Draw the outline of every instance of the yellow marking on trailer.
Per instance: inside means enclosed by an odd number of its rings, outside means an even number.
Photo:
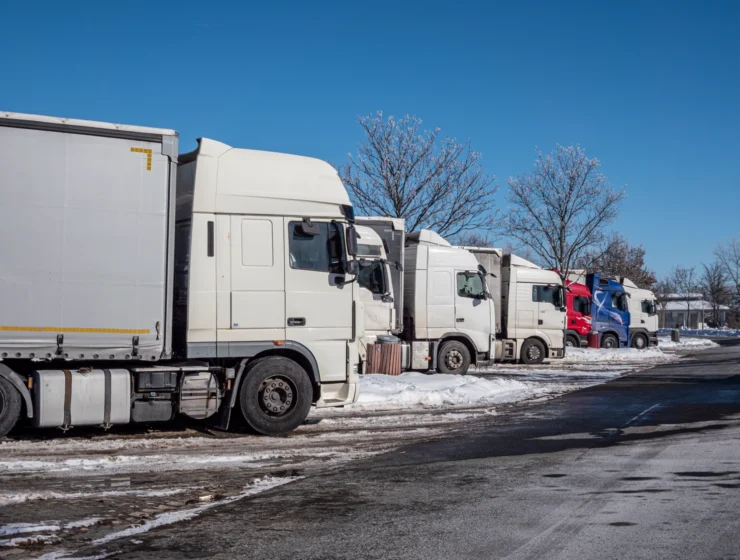
[[[0,325],[0,331],[7,332],[40,332],[63,333],[83,333],[106,334],[120,334],[143,335],[150,334],[150,329],[125,329],[103,328],[58,327],[41,327],[19,326],[4,326]]]
[[[129,150],[133,153],[143,153],[147,155],[146,162],[146,167],[147,171],[151,171],[152,165],[152,151],[151,149],[132,147]]]

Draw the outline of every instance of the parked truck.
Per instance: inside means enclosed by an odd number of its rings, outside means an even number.
[[[170,130],[0,112],[0,231],[4,240],[0,249],[0,437],[8,433],[23,415],[36,427],[107,426],[167,421],[180,414],[228,429],[236,409],[251,428],[266,435],[291,431],[305,420],[311,406],[339,406],[356,401],[358,393],[358,341],[363,337],[364,311],[353,279],[357,269],[352,205],[335,169],[322,161],[298,156],[233,148],[217,141],[202,138],[194,151],[178,156],[178,134]]]
[[[432,369],[447,373],[465,373],[471,364],[480,365],[496,361],[522,361],[526,363],[540,363],[546,358],[563,357],[564,299],[562,285],[558,276],[515,256],[503,256],[502,250],[455,247],[431,230],[405,234],[403,220],[387,218],[357,218],[361,297],[366,311],[364,343],[361,347],[361,359],[365,360],[365,349],[380,336],[391,334],[400,335],[402,369],[426,371]]]
[[[630,345],[634,348],[641,349],[658,345],[658,332],[659,324],[657,312],[657,299],[652,291],[638,288],[635,283],[627,278],[621,278],[620,281],[629,296],[628,303],[630,315]]]
[[[592,298],[591,293],[587,286],[584,284],[570,280],[565,280],[566,290],[567,325],[565,332],[565,343],[567,347],[583,347],[587,345],[587,337],[592,328]]]
[[[624,286],[615,279],[604,277],[598,274],[591,273],[586,275],[586,286],[592,294],[591,315],[592,331],[598,333],[599,339],[600,348],[617,348],[630,347],[630,323],[629,298]]]

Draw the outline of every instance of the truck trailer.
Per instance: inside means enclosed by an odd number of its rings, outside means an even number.
[[[361,296],[365,310],[365,338],[360,350],[364,364],[366,349],[382,335],[394,334],[400,336],[402,369],[424,371],[435,369],[444,373],[465,373],[471,365],[482,365],[497,361],[522,361],[526,363],[540,363],[546,358],[563,357],[564,303],[562,285],[558,276],[515,256],[504,256],[502,250],[458,247],[453,246],[436,233],[429,230],[406,234],[403,220],[378,217],[357,217]]]
[[[323,161],[299,156],[233,148],[215,140],[199,139],[197,149],[178,156],[178,134],[172,130],[0,112],[0,230],[5,241],[0,247],[0,436],[6,435],[23,415],[35,427],[109,426],[132,423],[166,422],[179,414],[228,429],[235,408],[253,430],[267,435],[288,432],[303,422],[312,406],[339,406],[356,401],[358,394],[358,340],[363,337],[364,312],[357,285],[351,281],[357,271],[354,217],[349,197],[335,170]]]

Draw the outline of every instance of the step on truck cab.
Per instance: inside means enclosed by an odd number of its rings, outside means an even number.
[[[119,424],[165,422],[180,414],[228,429],[234,410],[257,432],[274,435],[292,430],[304,421],[312,405],[333,406],[355,402],[358,392],[358,341],[363,335],[364,313],[354,280],[356,239],[349,197],[335,170],[323,161],[298,156],[234,148],[203,138],[194,151],[178,156],[178,134],[170,130],[0,112],[0,218],[2,278],[0,288],[0,436],[7,434],[22,415],[36,427],[110,426]]]
[[[623,285],[614,279],[603,277],[598,274],[591,273],[586,275],[586,285],[592,295],[591,315],[592,319],[592,330],[599,334],[599,344],[601,348],[624,348],[630,346],[630,317],[628,296]]]
[[[638,288],[634,282],[627,278],[621,278],[620,281],[624,287],[629,297],[630,327],[630,345],[634,348],[641,349],[658,345],[658,326],[657,303],[656,297],[652,291]]]
[[[587,337],[592,328],[592,319],[591,315],[592,307],[592,301],[591,292],[585,284],[566,279],[566,297],[567,317],[565,335],[565,343],[567,347],[585,347],[587,344]]]

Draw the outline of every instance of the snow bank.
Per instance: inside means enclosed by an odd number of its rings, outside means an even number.
[[[719,346],[720,345],[711,340],[703,338],[682,338],[680,342],[677,343],[672,341],[669,336],[659,336],[659,348],[672,351],[681,350],[706,349]]]
[[[422,407],[437,407],[455,405],[501,402],[501,398],[514,393],[532,392],[532,387],[518,380],[499,378],[483,378],[470,375],[429,374],[414,372],[408,372],[395,377],[381,374],[367,374],[360,377],[360,396],[358,402],[346,408],[355,409],[372,409],[377,410]]]
[[[565,358],[561,361],[564,363],[603,363],[626,362],[635,363],[644,362],[648,363],[655,362],[664,362],[674,360],[675,356],[670,356],[666,354],[658,347],[651,347],[646,349],[640,350],[632,348],[608,349],[578,348],[567,348]]]
[[[740,337],[740,330],[723,328],[721,329],[706,329],[702,330],[690,329],[680,329],[681,336],[701,336],[724,337]],[[672,329],[659,329],[659,335],[670,335]]]

